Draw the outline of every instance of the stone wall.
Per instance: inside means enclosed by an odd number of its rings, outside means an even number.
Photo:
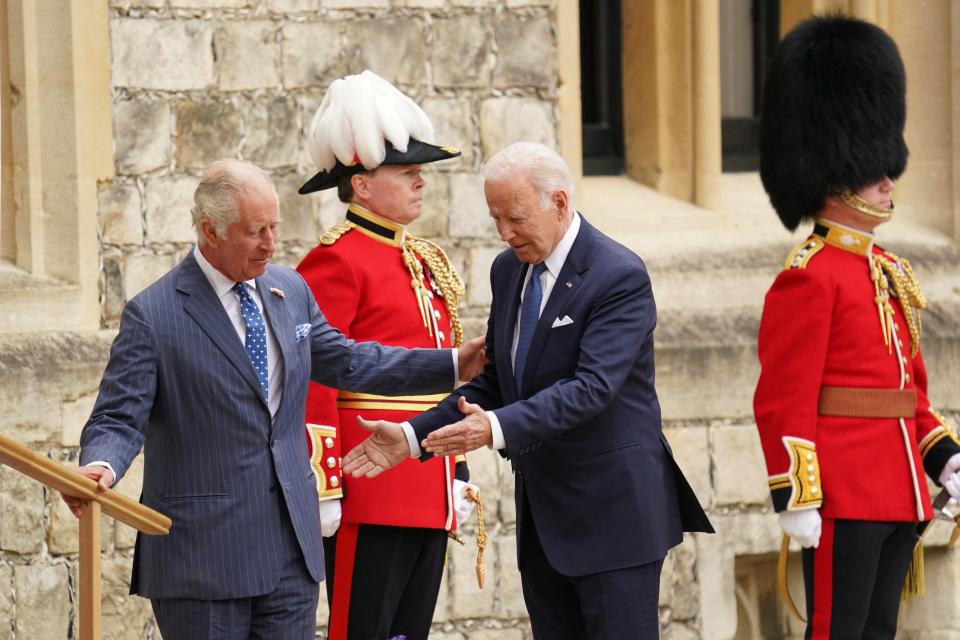
[[[204,166],[221,157],[240,157],[257,163],[272,174],[281,197],[281,237],[276,262],[293,265],[314,245],[322,229],[342,218],[343,207],[331,192],[300,197],[295,190],[315,171],[304,149],[304,132],[330,81],[369,67],[419,101],[435,123],[438,142],[462,148],[463,158],[428,167],[424,214],[412,231],[442,242],[468,282],[467,317],[481,318],[489,298],[486,270],[499,245],[486,213],[478,171],[482,158],[513,140],[536,140],[555,146],[557,77],[554,15],[546,0],[112,0],[111,37],[116,178],[100,188],[102,319],[106,326],[116,326],[123,303],[175,264],[189,250],[195,237],[189,218],[193,190]],[[479,325],[472,323],[467,334],[474,335]]]
[[[487,218],[478,171],[482,158],[512,140],[529,139],[557,144],[556,0],[111,0],[110,36],[116,178],[99,186],[101,316],[104,332],[0,334],[0,432],[66,464],[76,463],[80,430],[90,411],[122,304],[182,258],[194,243],[189,214],[193,189],[205,164],[222,156],[243,157],[266,167],[278,184],[283,222],[277,262],[293,265],[312,246],[322,229],[342,217],[342,207],[329,196],[298,197],[295,189],[314,172],[303,149],[304,130],[328,85],[336,77],[370,67],[416,98],[435,121],[439,142],[462,147],[464,158],[430,167],[424,214],[413,231],[439,241],[449,251],[469,286],[464,312],[467,336],[479,335],[490,299],[487,269],[501,247]],[[760,299],[748,306],[693,312],[682,305],[662,308],[657,337],[658,387],[666,417],[665,431],[678,460],[717,527],[717,536],[691,535],[667,557],[661,581],[661,637],[677,640],[737,640],[802,637],[802,628],[786,614],[772,586],[780,534],[768,500],[764,467],[749,407],[756,375],[755,339]],[[76,638],[77,526],[57,495],[5,468],[0,472],[0,638]],[[469,456],[474,477],[483,492],[490,543],[486,553],[487,587],[479,591],[474,577],[475,520],[464,528],[465,547],[452,544],[431,638],[442,640],[527,640],[531,638],[516,568],[513,475],[497,455],[481,450]],[[159,639],[147,601],[127,595],[134,538],[130,529],[104,519],[104,638]],[[928,595],[903,607],[903,638],[938,640],[960,636],[956,552],[943,549],[950,528],[940,524],[929,541],[936,546],[927,565]],[[960,309],[934,306],[928,317],[928,364],[948,407],[959,409],[960,369],[960,337],[953,321]],[[678,261],[695,260],[698,288],[678,287],[677,300],[703,289],[722,290],[730,277],[756,276],[740,255],[692,256],[677,245]],[[956,282],[957,249],[934,248],[928,260],[916,262],[923,282],[940,269],[939,283]],[[651,263],[655,284],[675,282],[690,269]],[[136,499],[143,468],[137,462],[118,488]],[[749,259],[776,267],[783,255],[754,252]],[[325,602],[320,604],[317,623],[321,638],[327,622]],[[795,597],[800,598],[799,569],[791,573]],[[938,288],[940,298],[952,296],[952,283]],[[737,266],[731,273],[715,265]]]

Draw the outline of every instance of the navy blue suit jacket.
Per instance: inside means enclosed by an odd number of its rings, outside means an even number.
[[[283,369],[282,403],[272,418],[246,350],[222,305],[192,254],[175,268],[126,304],[93,412],[81,435],[81,465],[98,460],[110,462],[120,479],[143,446],[145,462],[141,502],[173,518],[170,535],[137,537],[131,592],[152,598],[226,599],[260,595],[274,590],[291,546],[298,543],[311,575],[319,582],[324,576],[316,484],[307,454],[304,427],[306,393],[310,379],[331,387],[378,394],[414,395],[447,391],[453,387],[454,369],[450,350],[407,350],[351,341],[327,324],[304,280],[292,269],[272,265],[256,280],[266,319],[279,346]],[[283,297],[270,293],[271,287],[284,292]]]
[[[420,441],[435,429],[463,418],[455,405],[459,395],[497,414],[505,436],[506,452],[515,472],[519,550],[525,527],[523,504],[526,499],[547,558],[560,573],[575,576],[634,566],[660,559],[682,539],[682,530],[712,531],[710,524],[674,460],[662,432],[660,410],[654,384],[653,334],[657,316],[649,277],[640,258],[584,221],[543,310],[530,347],[518,396],[510,354],[527,264],[520,262],[511,249],[499,254],[491,268],[492,303],[487,332],[487,351],[491,361],[482,373],[432,410],[409,421]],[[553,328],[554,321],[567,315],[574,322]]]

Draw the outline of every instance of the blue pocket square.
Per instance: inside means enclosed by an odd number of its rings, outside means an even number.
[[[312,326],[310,323],[304,323],[296,326],[295,335],[298,343],[303,341],[310,333]]]

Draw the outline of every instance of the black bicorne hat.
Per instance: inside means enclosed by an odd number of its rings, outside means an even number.
[[[406,152],[400,152],[388,141],[384,143],[385,156],[380,165],[425,164],[461,156],[461,151],[455,147],[442,147],[420,141],[410,137]],[[319,171],[297,190],[299,194],[306,194],[335,187],[340,179],[365,170],[365,168],[356,158],[354,164],[350,166],[345,165],[338,160],[333,168],[329,171]]]
[[[855,192],[886,177],[897,179],[906,167],[908,151],[903,135],[906,111],[904,67],[896,44],[880,27],[838,14],[807,19],[790,32],[776,49],[766,81],[760,136],[760,175],[771,202],[784,226],[791,230],[823,208],[826,196],[849,190]]]

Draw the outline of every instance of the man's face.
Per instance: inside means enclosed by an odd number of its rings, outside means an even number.
[[[569,218],[566,213],[567,195],[563,190],[553,193],[548,204],[544,204],[526,173],[519,173],[495,182],[487,181],[484,188],[490,215],[502,240],[511,246],[518,258],[525,263],[538,264],[544,261],[556,247],[568,226]]]
[[[894,181],[889,178],[885,178],[877,182],[862,188],[856,194],[871,204],[882,209],[888,209],[893,205],[892,195],[895,185]]]
[[[356,177],[355,192],[359,197],[357,202],[374,213],[399,224],[406,225],[420,218],[425,181],[421,174],[421,164],[410,165],[383,165],[368,173]]]
[[[229,278],[238,282],[252,279],[263,274],[275,250],[279,221],[277,200],[272,190],[262,186],[252,188],[238,197],[239,218],[228,226],[225,239],[218,237],[214,231],[212,223],[208,220],[203,221],[203,232],[207,242],[203,248],[205,256],[211,264]]]

